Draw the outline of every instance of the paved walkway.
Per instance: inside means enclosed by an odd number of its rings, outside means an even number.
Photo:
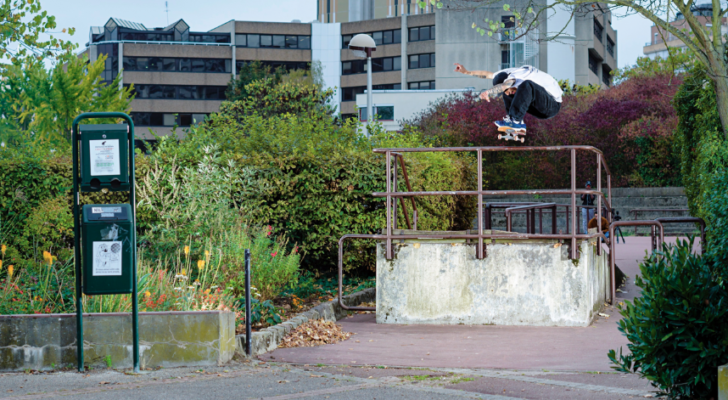
[[[260,357],[261,360],[308,364],[378,365],[418,367],[459,368],[487,368],[562,371],[593,371],[608,372],[612,371],[607,352],[611,349],[626,348],[626,338],[618,331],[616,322],[621,318],[616,309],[610,305],[602,311],[610,317],[599,317],[590,327],[530,327],[518,326],[404,325],[376,324],[374,314],[359,314],[339,321],[343,329],[355,333],[351,340],[334,345],[306,348],[279,349]],[[646,237],[627,237],[627,243],[617,245],[616,263],[629,278],[626,284],[617,295],[618,301],[633,299],[638,289],[634,284],[634,277],[639,271],[638,262],[643,259],[650,240]],[[674,243],[675,238],[669,238],[665,240]]]
[[[607,350],[627,345],[614,323],[620,316],[611,306],[604,311],[611,317],[598,319],[592,326],[585,328],[482,326],[404,326],[375,324],[373,314],[360,314],[340,321],[344,329],[357,333],[351,339],[341,343],[313,348],[280,349],[259,358],[265,362],[233,362],[223,367],[161,369],[137,375],[125,371],[97,370],[84,374],[69,372],[24,374],[20,373],[0,374],[0,399],[35,399],[48,398],[163,399],[199,397],[210,398],[260,398],[276,400],[307,398],[340,399],[440,399],[463,398],[502,400],[517,399],[551,399],[558,400],[581,399],[607,400],[654,397],[653,389],[647,381],[636,376],[610,372]],[[637,292],[633,280],[650,239],[630,237],[617,247],[617,263],[630,278],[617,299],[632,299]]]

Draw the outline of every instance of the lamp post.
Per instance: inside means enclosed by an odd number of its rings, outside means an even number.
[[[349,49],[352,50],[352,54],[356,57],[367,58],[367,126],[372,121],[373,117],[372,77],[371,53],[376,50],[376,44],[371,36],[364,34],[359,34],[354,36],[349,43]]]

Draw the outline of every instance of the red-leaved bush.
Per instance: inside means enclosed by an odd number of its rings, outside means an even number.
[[[602,150],[612,175],[612,186],[668,186],[681,184],[680,170],[677,156],[672,149],[673,133],[677,125],[677,119],[672,100],[681,82],[680,77],[659,76],[633,78],[611,88],[594,93],[565,94],[559,115],[544,121],[528,115],[524,118],[528,128],[525,146],[590,145]],[[505,110],[502,100],[489,103],[484,101],[476,102],[474,94],[446,97],[410,121],[404,121],[410,126],[419,129],[438,146],[514,146],[513,142],[498,140],[494,121],[503,118]],[[488,187],[495,189],[566,188],[570,187],[570,151],[544,152],[492,152],[484,154],[484,172]],[[581,187],[584,181],[596,179],[596,155],[590,152],[577,151],[577,185]]]

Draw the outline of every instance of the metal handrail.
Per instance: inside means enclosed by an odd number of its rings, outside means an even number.
[[[405,218],[407,224],[409,229],[417,230],[418,211],[414,197],[410,197],[413,209],[413,213],[414,229],[410,222],[409,215],[407,211],[405,202],[404,198],[400,198],[400,203],[402,207]],[[411,192],[412,190],[407,172],[405,163],[402,154],[397,153],[393,153],[394,157],[398,157],[402,170],[402,173],[406,184],[407,190]],[[396,170],[395,173],[396,176]]]
[[[691,210],[687,209],[667,209],[649,208],[646,208],[642,209],[633,209],[628,212],[633,215],[633,219],[637,219],[637,213],[640,212],[688,212]],[[637,236],[637,228],[635,225],[635,236]]]
[[[602,200],[606,203],[607,209],[611,211],[611,174],[601,151],[592,146],[555,146],[537,147],[531,146],[515,147],[503,146],[496,147],[411,148],[376,148],[372,152],[385,154],[386,191],[373,193],[373,197],[385,197],[386,217],[386,231],[384,235],[344,235],[339,242],[339,302],[344,309],[357,310],[373,310],[373,308],[349,307],[343,304],[343,240],[350,238],[385,240],[385,258],[390,261],[394,258],[393,240],[418,239],[477,239],[476,259],[484,259],[486,251],[484,240],[488,239],[493,240],[501,238],[524,240],[529,239],[570,239],[571,259],[578,259],[577,240],[582,240],[601,237],[610,242],[602,232],[581,235],[577,234],[576,221],[576,194],[593,194],[597,196],[597,206],[599,221],[601,221],[602,209]],[[516,195],[518,194],[568,194],[571,198],[571,214],[569,234],[512,234],[507,235],[490,233],[486,234],[483,230],[483,195]],[[483,190],[483,152],[520,151],[563,151],[569,149],[571,157],[571,188],[563,190]],[[439,196],[470,195],[478,197],[478,213],[477,234],[457,235],[448,234],[422,235],[394,235],[392,230],[397,228],[397,197],[403,205],[403,197],[430,196]],[[399,192],[397,185],[396,159],[392,165],[392,157],[399,158],[404,169],[403,153],[416,152],[473,152],[477,152],[477,191],[425,191],[413,192],[409,186],[407,192]],[[576,150],[584,150],[597,154],[597,190],[576,189]],[[607,196],[602,191],[601,180],[602,166],[607,174]]]
[[[701,218],[695,217],[661,217],[654,220],[658,221],[664,225],[666,223],[682,223],[695,222],[701,224],[701,254],[705,254],[706,250],[705,246],[706,242],[705,231],[706,225],[705,221]],[[651,231],[652,246],[653,252],[656,248],[654,227]]]
[[[507,231],[512,231],[512,221],[511,214],[515,211],[526,211],[527,225],[527,233],[535,233],[535,210],[547,209],[551,209],[552,213],[552,234],[556,234],[557,214],[557,203],[539,203],[537,204],[514,206],[505,209]],[[542,233],[542,226],[540,226],[540,233]],[[530,226],[529,223],[529,210],[530,212]]]
[[[644,220],[642,221],[616,221],[611,223],[609,227],[609,239],[608,243],[610,250],[610,273],[611,293],[610,304],[615,304],[616,292],[616,285],[615,278],[616,280],[615,267],[615,248],[616,240],[613,240],[615,228],[622,226],[647,226],[658,227],[660,231],[659,237],[660,241],[660,247],[664,242],[664,227],[660,221],[652,220]]]
[[[233,46],[232,43],[212,43],[200,42],[178,41],[149,41],[127,40],[105,40],[91,43],[92,45],[101,44],[120,43],[143,44],[148,44],[187,45],[217,46],[226,46],[228,47]]]

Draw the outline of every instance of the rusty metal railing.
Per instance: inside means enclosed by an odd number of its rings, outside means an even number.
[[[654,220],[658,221],[663,224],[670,223],[687,223],[692,222],[700,224],[701,252],[703,254],[705,254],[706,249],[705,245],[706,241],[705,233],[706,225],[705,221],[701,218],[695,217],[661,217]],[[651,230],[651,237],[652,249],[653,251],[657,249],[657,244],[655,238],[656,233],[654,227]]]
[[[644,220],[642,221],[616,221],[611,223],[609,227],[609,239],[608,243],[610,251],[610,270],[611,292],[610,303],[615,305],[616,293],[616,285],[615,278],[616,280],[615,265],[615,250],[616,240],[613,240],[615,228],[622,226],[652,226],[654,231],[654,227],[659,227],[659,238],[660,248],[664,240],[664,227],[660,221],[652,220]],[[653,245],[653,250],[657,246]]]
[[[602,201],[605,203],[607,210],[611,210],[611,174],[601,151],[592,146],[550,146],[546,147],[522,146],[517,147],[474,147],[373,149],[375,153],[385,154],[385,162],[386,192],[373,192],[372,197],[385,197],[386,217],[386,234],[352,234],[342,236],[339,242],[339,258],[338,262],[339,282],[338,300],[343,309],[358,310],[374,311],[374,307],[356,307],[348,306],[343,303],[343,246],[346,239],[372,239],[385,241],[385,259],[393,260],[393,240],[422,239],[462,239],[477,240],[476,259],[483,259],[486,255],[485,240],[506,239],[516,240],[541,239],[569,240],[569,246],[572,260],[578,258],[577,240],[586,240],[594,238],[604,238],[601,225]],[[571,189],[555,190],[551,189],[523,190],[483,190],[483,152],[501,152],[502,151],[569,151],[571,158]],[[571,213],[569,234],[554,234],[484,233],[484,217],[483,196],[512,195],[525,195],[551,195],[560,194],[571,195],[570,215]],[[397,210],[396,199],[400,199],[406,222],[408,213],[404,205],[404,198],[408,197],[412,199],[413,211],[416,212],[415,197],[422,196],[477,196],[478,205],[477,212],[477,234],[454,235],[445,233],[439,234],[423,234],[393,235],[393,229],[397,229]],[[477,191],[412,191],[406,173],[406,169],[403,159],[403,153],[419,153],[422,152],[477,152]],[[581,194],[597,195],[598,232],[594,234],[577,234],[576,196]],[[596,156],[597,170],[597,190],[576,189],[576,150],[592,152]],[[398,158],[407,184],[407,192],[398,192],[396,162],[392,164],[392,157]],[[607,195],[602,192],[602,167],[606,173]]]
[[[652,208],[649,208],[645,209],[633,209],[628,212],[633,216],[633,220],[637,220],[637,214],[643,212],[689,212],[689,209],[666,209]],[[636,225],[634,229],[635,236],[637,236],[638,230]]]
[[[551,212],[552,218],[552,235],[557,233],[557,203],[541,203],[539,204],[533,204],[517,206],[513,206],[505,209],[507,231],[512,231],[512,213],[519,211],[526,211],[526,219],[527,233],[536,233],[535,224],[536,209],[539,211],[539,233],[543,233],[542,218],[541,211],[548,208]]]

